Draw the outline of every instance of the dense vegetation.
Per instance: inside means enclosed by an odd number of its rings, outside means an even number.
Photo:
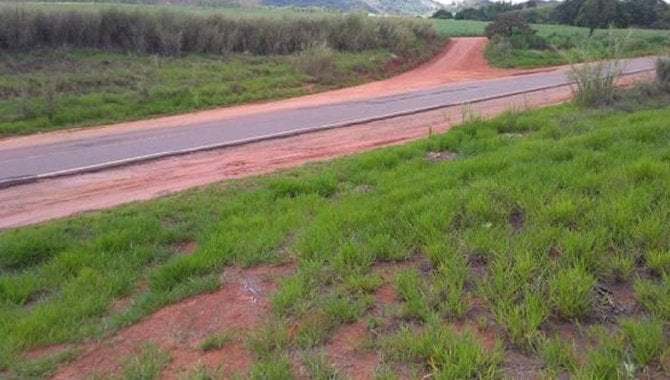
[[[492,35],[486,54],[490,62],[499,67],[521,67],[530,68],[597,60],[639,56],[657,54],[664,54],[670,46],[670,31],[661,31],[638,29],[621,29],[601,30],[591,35],[587,28],[578,29],[571,27],[556,26],[548,27],[538,30],[517,28],[509,35]]]
[[[622,28],[628,27],[649,28],[670,28],[670,5],[662,0],[566,0],[562,2],[547,2],[531,0],[524,3],[514,4],[507,2],[488,2],[477,7],[465,8],[452,15],[455,19],[466,20],[492,21],[499,16],[512,14],[521,16],[531,23],[540,23],[574,25],[588,27],[592,30],[598,28],[605,28],[611,25]],[[442,9],[434,14],[434,18],[448,18]]]
[[[155,5],[180,5],[219,8],[233,8],[260,9],[265,8],[274,11],[284,8],[309,12],[314,12],[326,10],[342,11],[347,12],[358,11],[383,14],[412,15],[419,15],[428,14],[441,6],[433,0],[406,0],[402,1],[390,0],[93,0],[94,3],[148,4]],[[89,0],[73,0],[69,2],[91,3]],[[31,2],[31,0],[7,0],[14,2]],[[62,2],[59,0],[45,0],[42,2]]]
[[[236,53],[249,53],[259,55],[288,54],[302,51],[314,46],[324,44],[337,51],[359,51],[375,49],[387,49],[401,56],[412,56],[426,44],[435,41],[436,35],[430,24],[406,19],[373,18],[360,15],[318,14],[303,15],[295,14],[290,17],[276,17],[261,15],[246,17],[240,15],[228,16],[224,13],[207,14],[175,11],[96,7],[81,10],[71,7],[55,8],[0,6],[0,51],[10,52],[63,47],[103,49],[115,51],[169,55],[179,55],[185,53],[219,54]]]
[[[17,355],[33,347],[108,334],[179,298],[220,287],[218,273],[226,266],[296,261],[298,272],[284,280],[273,298],[273,313],[264,332],[254,332],[265,344],[247,340],[257,359],[256,374],[279,370],[283,378],[291,377],[289,352],[321,348],[338,326],[358,320],[369,326],[365,345],[356,349],[383,351],[379,375],[391,376],[400,367],[419,378],[429,371],[437,378],[496,378],[518,369],[513,363],[530,363],[522,375],[578,378],[657,377],[670,372],[667,329],[670,318],[670,238],[668,234],[670,170],[668,93],[659,86],[647,86],[624,93],[608,109],[582,109],[569,105],[534,112],[511,112],[488,123],[475,119],[447,133],[415,143],[260,178],[230,182],[164,199],[0,233],[0,366],[26,376],[51,369],[56,360],[24,366]],[[383,285],[396,289],[393,305],[376,306],[373,293]],[[196,240],[198,249],[187,257],[179,253],[180,246]],[[125,296],[134,300],[124,309],[111,309],[110,304]],[[384,278],[377,269],[380,263],[397,269]],[[434,152],[445,152],[449,160],[434,160]],[[290,336],[288,326],[298,326]]]
[[[514,68],[534,68],[582,61],[586,58],[597,59],[628,57],[666,53],[670,47],[670,30],[628,29],[596,30],[590,38],[588,28],[564,25],[533,24],[528,26],[537,32],[529,35],[517,34],[505,39],[496,38],[489,44],[486,54],[488,61],[497,67]],[[481,21],[433,19],[436,29],[440,35],[459,36],[484,36],[486,27],[491,23]],[[617,55],[613,55],[613,45],[620,42],[624,45],[617,51]]]
[[[336,14],[283,12],[277,14],[233,10],[204,12],[198,9],[173,11],[162,8],[119,6],[34,6],[0,6],[0,136],[32,133],[71,127],[122,121],[222,106],[303,95],[384,78],[424,61],[441,48],[444,38],[437,36],[432,24],[424,21]]]

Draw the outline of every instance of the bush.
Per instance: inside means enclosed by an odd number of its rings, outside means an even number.
[[[530,49],[539,50],[543,50],[548,49],[549,45],[546,40],[542,37],[538,35],[534,31],[530,33],[524,33],[516,32],[509,38],[511,42],[511,46],[516,49],[521,49],[526,50]]]
[[[575,53],[578,57],[570,57],[571,66],[571,70],[569,74],[570,79],[576,83],[573,89],[575,101],[578,105],[585,106],[603,106],[612,103],[615,97],[615,85],[622,72],[621,63],[618,61],[601,61],[593,62],[597,59],[619,57],[630,38],[630,33],[622,37],[617,37],[611,30],[603,44],[604,53],[594,53],[594,48],[584,45],[575,48]],[[573,62],[591,62],[578,65]]]
[[[605,62],[600,62],[596,63],[589,63],[578,66],[574,66],[569,74],[570,79],[575,82],[575,86],[573,90],[574,99],[577,104],[584,106],[603,106],[611,103],[614,97],[616,80],[620,76],[621,70],[618,65]]]

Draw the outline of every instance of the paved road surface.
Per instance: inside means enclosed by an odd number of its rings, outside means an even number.
[[[324,129],[338,127],[390,117],[510,95],[569,84],[566,71],[553,71],[499,79],[449,85],[437,89],[409,92],[402,94],[302,108],[267,112],[213,121],[114,134],[110,136],[89,137],[78,140],[43,145],[4,149],[0,150],[0,187],[5,187],[38,179],[89,171],[172,155],[239,144]],[[653,69],[655,60],[651,58],[639,58],[626,61],[624,72],[631,73]]]

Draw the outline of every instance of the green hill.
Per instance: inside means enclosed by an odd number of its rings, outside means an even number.
[[[402,1],[392,0],[263,0],[264,5],[279,6],[316,7],[346,11],[361,10],[373,13],[384,14],[423,14],[430,13],[441,7],[440,3],[430,0],[406,0]]]

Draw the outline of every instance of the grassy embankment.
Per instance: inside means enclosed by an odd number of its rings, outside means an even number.
[[[670,31],[666,30],[629,29],[605,30],[597,30],[591,38],[587,37],[590,29],[578,27],[561,25],[547,25],[539,24],[531,26],[538,31],[538,35],[546,39],[549,47],[541,50],[528,48],[512,48],[501,52],[491,45],[486,52],[487,59],[496,67],[509,68],[533,68],[556,65],[568,64],[571,57],[579,62],[578,50],[586,50],[587,56],[593,59],[620,58],[667,53],[670,48]],[[487,22],[462,20],[432,20],[439,34],[453,36],[483,36]],[[613,42],[617,38],[625,41],[625,45],[620,50],[620,54],[614,57],[611,55]]]
[[[297,96],[383,78],[428,59],[442,45],[430,23],[398,18],[386,19],[331,13],[279,11],[275,14],[266,11],[214,10],[207,12],[197,8],[180,8],[95,5],[0,5],[0,137],[66,128],[144,118],[221,106]]]
[[[512,112],[491,121],[473,120],[447,133],[418,142],[252,179],[233,181],[163,199],[0,233],[0,367],[25,375],[48,373],[59,362],[76,356],[76,350],[35,363],[20,359],[21,353],[38,346],[104,336],[179,298],[219,288],[219,272],[229,265],[254,266],[261,263],[296,262],[299,272],[283,281],[272,300],[273,311],[266,330],[256,331],[248,341],[257,358],[254,375],[290,376],[289,350],[313,358],[339,325],[364,320],[369,330],[362,350],[383,351],[379,375],[388,379],[400,367],[420,377],[432,371],[435,378],[495,378],[521,357],[548,375],[569,374],[581,379],[653,376],[670,373],[668,326],[670,319],[670,197],[670,137],[668,93],[648,87],[623,93],[610,109],[591,110],[568,105],[536,111]],[[393,306],[375,306],[374,291],[386,283],[398,294]],[[383,278],[375,268],[381,263],[397,264],[398,271],[393,278]],[[168,359],[147,345],[152,368]],[[179,246],[197,241],[197,251],[187,256],[179,254]],[[125,309],[115,310],[109,306],[125,296],[133,299]],[[201,345],[213,350],[225,340],[214,337]],[[449,152],[443,162],[428,152]],[[296,335],[288,334],[288,325],[297,325]]]

